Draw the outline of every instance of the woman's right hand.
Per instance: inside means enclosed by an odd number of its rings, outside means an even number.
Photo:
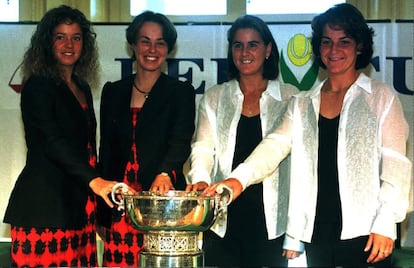
[[[106,180],[100,177],[99,177],[92,179],[89,184],[89,186],[95,194],[103,198],[107,205],[113,209],[114,205],[111,201],[109,197],[109,194],[111,194],[113,186],[119,182],[115,181]]]
[[[208,196],[213,196],[219,193],[218,189],[220,189],[223,185],[226,186],[231,189],[232,193],[232,200],[230,201],[233,201],[242,193],[243,189],[243,187],[239,180],[235,178],[227,178],[227,179],[214,183],[208,187],[202,193]]]
[[[188,184],[186,187],[186,192],[195,191],[201,191],[205,190],[208,186],[208,183],[204,182],[198,182],[194,184]]]

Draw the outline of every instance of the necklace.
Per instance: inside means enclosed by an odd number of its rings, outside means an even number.
[[[147,92],[140,89],[138,87],[135,83],[135,80],[133,80],[133,85],[136,90],[140,93],[144,95],[145,99],[147,99],[149,95],[150,92],[149,91]]]
[[[258,95],[256,94],[247,94],[243,93],[244,95],[243,106],[249,117],[250,116],[251,116],[259,111],[260,111],[260,107],[258,106],[261,96],[262,92],[266,89],[256,91],[260,93]]]
[[[259,103],[259,99],[261,98],[259,98],[254,101],[249,103],[244,102],[243,105],[246,109],[249,116],[253,115],[254,109],[257,109],[253,106],[255,106]]]

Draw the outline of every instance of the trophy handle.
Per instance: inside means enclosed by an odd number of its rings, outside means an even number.
[[[219,206],[218,211],[220,213],[226,209],[227,207],[231,202],[233,198],[233,193],[232,189],[228,186],[224,184],[219,184],[216,190],[216,192],[220,194],[219,202]]]
[[[120,211],[125,209],[124,204],[124,200],[117,200],[116,196],[116,192],[117,194],[119,188],[121,188],[122,193],[127,193],[129,188],[129,186],[124,183],[121,182],[116,184],[112,187],[111,196],[111,198],[114,203],[118,205],[118,210]]]

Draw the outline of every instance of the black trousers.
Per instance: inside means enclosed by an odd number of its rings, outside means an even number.
[[[350,267],[354,268],[365,267],[392,267],[391,259],[391,255],[382,261],[377,263],[367,263],[366,261],[371,251],[365,252],[363,251],[368,240],[368,236],[362,236],[354,239],[344,240],[339,240],[327,242],[320,241],[313,243],[306,243],[305,245],[308,267]]]
[[[210,230],[203,232],[203,246],[205,257],[205,266],[210,267],[287,267],[288,262],[282,255],[282,249],[284,236],[278,237],[277,239],[269,240],[266,226],[263,202],[263,186],[261,183],[250,186],[234,201],[228,206],[228,215],[227,230],[223,239]]]
[[[211,231],[209,230],[203,233],[203,246],[205,257],[205,266],[210,267],[287,267],[288,262],[282,255],[282,248],[284,236],[278,238],[273,240],[261,239],[236,239],[229,237],[221,238]]]

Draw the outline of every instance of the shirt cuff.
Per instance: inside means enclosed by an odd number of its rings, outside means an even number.
[[[283,249],[287,250],[291,250],[303,253],[305,249],[304,247],[304,243],[286,234],[284,240],[283,245]]]
[[[246,163],[241,163],[237,168],[233,170],[227,178],[235,178],[241,183],[243,190],[243,191],[249,186],[250,180],[252,177],[253,179],[253,174],[251,169],[249,165]]]

